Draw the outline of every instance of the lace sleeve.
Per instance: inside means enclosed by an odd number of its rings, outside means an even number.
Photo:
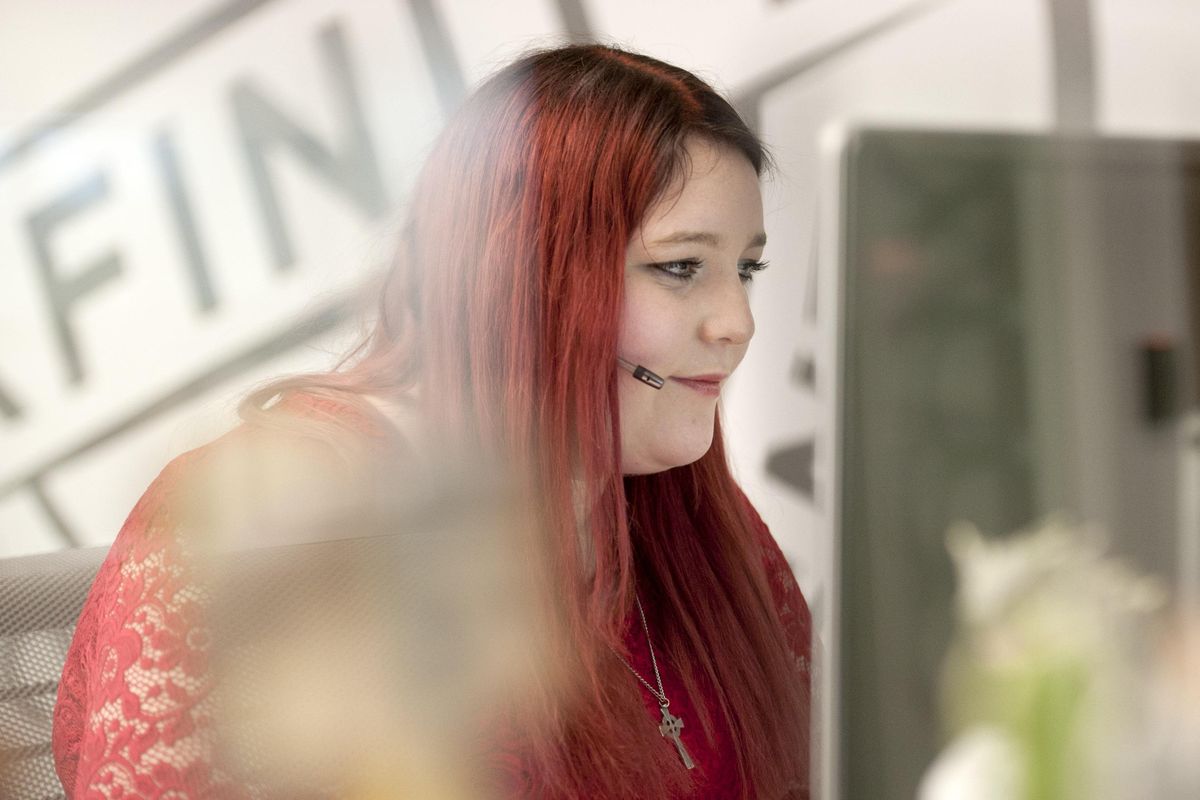
[[[231,534],[243,520],[262,519],[281,508],[295,516],[314,506],[297,498],[318,502],[346,495],[343,473],[329,470],[329,448],[289,433],[277,436],[240,426],[216,440],[174,459],[149,486],[123,524],[86,600],[66,659],[54,715],[53,751],[58,774],[68,796],[77,800],[112,800],[116,798],[238,798],[249,794],[213,762],[217,743],[215,676],[209,666],[212,599],[198,578],[199,568],[188,552],[192,528],[230,523]],[[287,403],[287,410],[299,415],[343,421],[351,442],[359,446],[382,434],[372,421],[337,403],[305,395]],[[266,526],[256,533],[264,544],[285,543],[289,528]]]
[[[743,495],[761,551],[765,571],[786,642],[802,684],[803,703],[811,710],[813,677],[812,673],[813,641],[811,612],[784,554],[765,523],[747,498]],[[791,800],[807,800],[811,796],[809,784],[813,776],[809,773],[802,786],[795,786],[787,796]]]
[[[804,675],[806,681],[811,681],[812,641],[812,620],[810,610],[788,562],[766,524],[750,502],[743,496],[761,550],[764,567],[776,609],[790,650],[795,660],[798,671]]]
[[[212,722],[206,700],[211,689],[207,664],[209,643],[203,617],[204,595],[190,575],[187,560],[175,530],[171,501],[186,455],[169,464],[140,499],[123,526],[85,604],[65,668],[55,718],[55,754],[68,797],[83,800],[142,797],[200,798],[231,795],[228,787],[218,787],[212,771]]]

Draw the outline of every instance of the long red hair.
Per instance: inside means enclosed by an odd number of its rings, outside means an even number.
[[[577,677],[570,695],[547,697],[522,734],[530,770],[547,796],[667,797],[686,789],[689,776],[647,717],[633,679],[608,648],[622,649],[623,628],[633,608],[635,584],[654,624],[655,644],[682,667],[686,688],[695,697],[700,678],[716,688],[717,709],[728,721],[747,792],[774,798],[807,778],[808,706],[775,613],[748,505],[730,474],[718,420],[710,451],[693,464],[650,475],[622,477],[616,355],[627,243],[651,207],[687,169],[685,139],[695,135],[742,153],[761,175],[768,159],[761,144],[725,99],[692,73],[651,58],[605,45],[576,45],[530,53],[487,79],[455,114],[436,142],[411,195],[397,257],[382,290],[375,329],[342,366],[328,374],[300,376],[271,384],[243,402],[243,416],[261,420],[271,399],[294,390],[332,391],[370,411],[361,395],[401,395],[416,388],[424,422],[441,437],[487,448],[532,469],[551,573],[556,611],[566,635],[554,655],[562,672]],[[586,520],[578,520],[572,480],[581,481],[591,499]],[[592,543],[594,572],[578,546],[582,535]],[[705,714],[701,727],[710,736],[714,721]]]

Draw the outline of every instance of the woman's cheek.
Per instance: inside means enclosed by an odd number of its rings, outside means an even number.
[[[679,334],[679,325],[673,303],[661,297],[662,293],[653,291],[656,287],[647,287],[643,285],[627,292],[621,332],[619,339],[621,355],[667,377],[662,371],[672,367],[667,361],[672,354],[677,354],[676,340]]]

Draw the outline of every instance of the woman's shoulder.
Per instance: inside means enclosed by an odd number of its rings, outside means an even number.
[[[164,471],[185,488],[175,493],[175,512],[183,512],[195,532],[219,530],[222,536],[255,536],[258,544],[288,544],[287,537],[312,527],[312,523],[331,518],[359,504],[375,502],[378,475],[393,475],[411,455],[411,440],[416,427],[410,405],[399,399],[336,393],[292,393],[263,413],[253,416],[219,439],[181,457]],[[260,541],[265,536],[274,536],[274,540]]]
[[[367,398],[361,403],[333,395],[296,392],[281,400],[262,421],[242,421],[219,435],[168,460],[145,487],[116,532],[108,555],[100,569],[86,611],[95,607],[98,596],[151,563],[172,567],[207,537],[221,536],[224,543],[239,535],[261,536],[269,521],[277,521],[276,532],[321,509],[344,506],[356,488],[356,459],[368,460],[397,438],[397,421],[404,422],[402,402]]]
[[[242,421],[209,441],[172,457],[147,485],[116,534],[109,560],[145,557],[145,550],[158,548],[220,521],[230,526],[235,519],[264,518],[268,511],[299,510],[351,490],[365,465],[387,453],[394,453],[405,432],[418,430],[411,402],[362,395],[358,400],[329,393],[293,392],[258,417]]]

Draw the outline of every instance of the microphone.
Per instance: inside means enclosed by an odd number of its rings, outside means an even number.
[[[617,361],[620,366],[631,372],[634,378],[659,391],[664,386],[664,379],[658,375],[643,366],[634,364],[617,355]]]

